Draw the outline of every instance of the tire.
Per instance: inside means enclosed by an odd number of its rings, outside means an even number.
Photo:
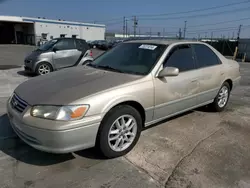
[[[139,139],[141,133],[142,127],[142,120],[141,116],[138,111],[134,108],[130,106],[126,105],[122,105],[113,108],[106,114],[100,126],[97,139],[97,145],[102,153],[106,158],[114,158],[125,155],[126,154],[133,149]],[[125,122],[127,122],[131,119],[131,124],[130,123],[126,130],[125,128],[124,130],[118,128],[117,124],[114,123],[119,119],[120,123],[122,122],[122,118],[124,118]],[[111,131],[114,132],[118,132],[116,133],[111,134]],[[116,143],[118,143],[118,146],[116,147]],[[127,130],[131,127],[130,131]],[[111,140],[115,138],[118,138],[114,140]],[[131,125],[135,123],[134,126]],[[109,135],[113,135],[112,137]]]
[[[53,69],[51,65],[49,63],[43,62],[44,63],[39,63],[36,68],[35,73],[38,75],[43,75],[48,74],[53,71]],[[44,71],[41,70],[42,68],[43,70]]]
[[[219,91],[217,95],[214,100],[214,101],[210,106],[211,110],[218,112],[220,112],[224,110],[227,105],[230,95],[230,86],[228,82],[224,82]],[[226,101],[220,103],[220,96],[224,96]],[[223,93],[225,94],[222,94]]]

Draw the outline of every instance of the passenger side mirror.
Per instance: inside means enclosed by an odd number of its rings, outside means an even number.
[[[178,76],[179,74],[179,69],[175,67],[166,67],[160,71],[158,75],[159,79],[160,78],[168,76]]]

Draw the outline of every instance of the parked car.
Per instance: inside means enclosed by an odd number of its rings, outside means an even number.
[[[35,73],[38,75],[42,75],[64,68],[76,66],[85,64],[93,61],[92,52],[89,48],[85,40],[72,38],[57,38],[50,41],[41,46],[26,57],[24,61],[25,63],[25,71]]]
[[[101,40],[97,42],[96,47],[97,48],[101,50],[108,50],[109,49],[108,44],[108,42],[104,40]]]
[[[88,44],[90,48],[96,48],[96,44],[99,42],[95,40],[96,41],[89,41]]]
[[[240,81],[239,65],[236,61],[227,59],[212,47],[206,43],[194,42],[141,40],[137,41],[124,42],[101,55],[91,63],[85,66],[77,67],[28,80],[17,87],[7,103],[7,111],[12,126],[17,135],[25,142],[33,147],[43,151],[55,153],[66,153],[97,146],[106,157],[111,158],[125,155],[135,146],[140,136],[142,128],[156,123],[165,119],[201,106],[208,105],[217,112],[223,111],[228,102],[230,93]]]

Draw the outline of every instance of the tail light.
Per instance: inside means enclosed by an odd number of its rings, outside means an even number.
[[[92,58],[93,56],[93,54],[91,49],[89,54]]]

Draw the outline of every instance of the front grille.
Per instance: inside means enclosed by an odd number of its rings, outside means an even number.
[[[11,99],[10,103],[13,109],[17,110],[18,112],[22,113],[28,105],[27,103],[15,94],[14,93]]]

